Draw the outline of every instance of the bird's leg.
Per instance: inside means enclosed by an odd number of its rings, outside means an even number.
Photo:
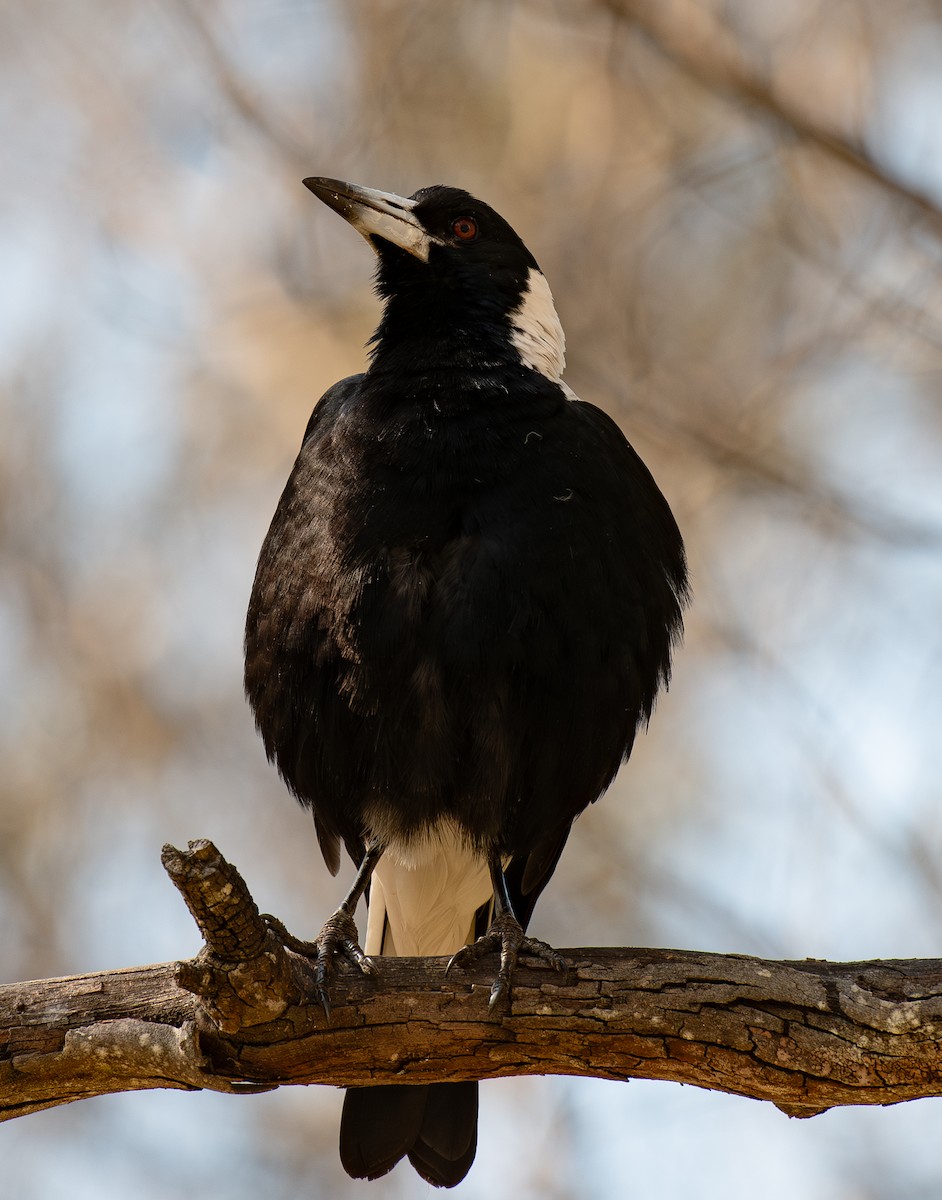
[[[330,1016],[329,986],[333,976],[337,957],[343,956],[367,975],[377,975],[376,967],[358,944],[358,933],[353,915],[360,900],[368,885],[373,871],[383,853],[383,847],[372,843],[366,850],[351,888],[336,911],[328,918],[314,942],[304,941],[291,935],[277,918],[266,915],[264,919],[279,935],[287,948],[315,961],[315,991],[329,1022]]]
[[[521,954],[537,959],[561,972],[569,970],[566,959],[545,942],[527,936],[514,912],[500,858],[495,856],[489,862],[495,902],[494,918],[485,934],[453,955],[446,969],[446,974],[454,965],[464,969],[488,953],[499,952],[500,960],[498,973],[491,988],[489,1007],[492,1011],[510,1001],[513,975]]]

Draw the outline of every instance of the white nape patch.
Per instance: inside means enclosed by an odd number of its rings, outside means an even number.
[[[539,372],[554,382],[558,382],[565,367],[565,338],[548,283],[540,271],[530,268],[526,287],[519,305],[509,315],[512,332],[511,340],[524,365]]]
[[[367,955],[388,954],[403,956],[452,954],[472,938],[475,911],[493,896],[487,860],[470,845],[465,833],[447,818],[407,843],[391,841],[375,869],[371,880],[369,907],[364,948]]]

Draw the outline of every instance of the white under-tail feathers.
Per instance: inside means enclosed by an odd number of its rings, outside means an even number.
[[[364,948],[366,955],[426,956],[451,955],[473,939],[476,911],[492,899],[492,886],[486,860],[469,846],[466,838],[449,822],[442,823],[422,839],[403,845],[391,842],[374,870],[370,882],[369,905]]]

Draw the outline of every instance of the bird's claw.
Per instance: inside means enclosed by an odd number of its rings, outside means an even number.
[[[342,957],[358,968],[363,975],[374,976],[378,973],[372,961],[363,951],[358,943],[358,932],[351,914],[341,907],[328,918],[318,936],[315,964],[315,991],[329,1022],[331,1013],[329,987],[335,973],[337,958]]]
[[[487,954],[499,951],[500,959],[498,972],[491,988],[488,1006],[491,1011],[510,1003],[513,977],[520,955],[536,959],[561,972],[567,972],[569,968],[567,960],[548,944],[538,939],[526,936],[519,922],[507,912],[497,916],[485,934],[472,943],[463,947],[453,955],[446,967],[446,974],[454,967],[465,969]]]
[[[376,966],[358,945],[358,932],[352,915],[341,907],[328,918],[315,941],[304,941],[289,933],[282,922],[276,918],[266,914],[263,919],[278,935],[288,949],[314,962],[314,991],[329,1023],[331,1015],[329,988],[335,973],[337,958],[344,958],[359,969],[363,975],[375,977],[378,973]]]

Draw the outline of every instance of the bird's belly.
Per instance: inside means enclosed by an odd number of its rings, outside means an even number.
[[[475,914],[491,898],[492,889],[487,859],[473,847],[462,830],[449,817],[436,821],[411,838],[390,840],[372,878],[365,947],[367,954],[393,954],[401,956],[452,954],[473,937]],[[373,835],[382,838],[382,830],[373,830]]]

